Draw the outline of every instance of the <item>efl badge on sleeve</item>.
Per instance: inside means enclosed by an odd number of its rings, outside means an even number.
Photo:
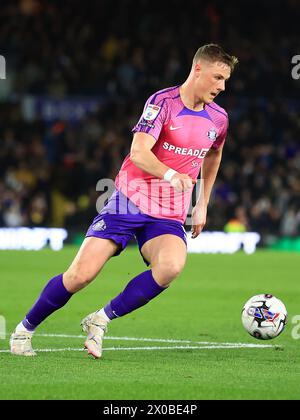
[[[207,133],[207,135],[210,141],[214,142],[217,138],[218,133],[217,132],[215,128],[211,128]]]
[[[153,104],[149,104],[144,112],[143,117],[146,121],[151,121],[156,120],[154,119],[158,116],[159,110],[160,112],[161,107],[158,106]]]

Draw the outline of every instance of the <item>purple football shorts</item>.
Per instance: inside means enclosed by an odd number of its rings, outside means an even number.
[[[125,248],[130,240],[135,237],[139,247],[139,250],[146,264],[149,265],[149,262],[145,260],[141,252],[141,248],[148,240],[164,234],[172,234],[181,238],[186,243],[186,233],[183,225],[179,221],[168,219],[162,219],[153,217],[144,213],[131,201],[127,197],[116,189],[107,203],[93,221],[87,232],[86,237],[95,237],[113,240],[120,247],[115,254],[115,256],[119,255]]]

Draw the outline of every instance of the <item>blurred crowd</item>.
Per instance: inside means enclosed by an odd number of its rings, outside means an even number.
[[[0,82],[0,226],[63,226],[75,230],[84,230],[95,216],[97,199],[96,182],[102,178],[114,178],[129,150],[132,137],[131,130],[139,117],[146,99],[157,90],[182,83],[188,74],[194,53],[203,43],[216,42],[240,59],[240,63],[228,84],[227,89],[216,101],[229,112],[230,126],[222,163],[211,201],[207,229],[231,229],[235,226],[269,235],[300,236],[300,80],[294,80],[291,75],[293,55],[299,54],[298,18],[300,9],[297,0],[273,1],[271,9],[268,1],[243,2],[242,10],[233,2],[205,0],[189,0],[183,4],[178,0],[170,0],[167,10],[157,2],[125,0],[91,0],[83,4],[77,0],[67,0],[62,3],[57,0],[3,0],[1,4],[0,25],[0,52],[7,60],[7,80]],[[98,108],[77,122],[60,119],[48,123],[38,116],[29,120],[24,117],[22,102],[25,95],[47,95],[63,98],[73,95],[101,97],[102,101]]]

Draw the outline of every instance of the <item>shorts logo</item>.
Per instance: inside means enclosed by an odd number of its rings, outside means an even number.
[[[210,141],[215,141],[217,138],[217,134],[218,134],[216,130],[214,129],[216,128],[211,128],[207,133],[207,135]]]
[[[102,220],[98,222],[92,226],[92,229],[95,231],[104,231],[106,228],[107,227],[105,222],[106,221]]]
[[[156,120],[154,119],[158,116],[159,110],[160,112],[161,107],[151,104],[149,104],[144,112],[143,117],[146,121],[151,121]]]

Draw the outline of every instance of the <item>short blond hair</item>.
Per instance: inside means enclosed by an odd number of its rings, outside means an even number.
[[[193,65],[195,65],[199,60],[203,59],[213,63],[214,62],[220,62],[224,63],[230,67],[231,71],[232,72],[237,64],[238,64],[238,58],[234,56],[232,56],[225,52],[222,47],[217,44],[208,44],[199,48],[196,53],[193,59]]]

